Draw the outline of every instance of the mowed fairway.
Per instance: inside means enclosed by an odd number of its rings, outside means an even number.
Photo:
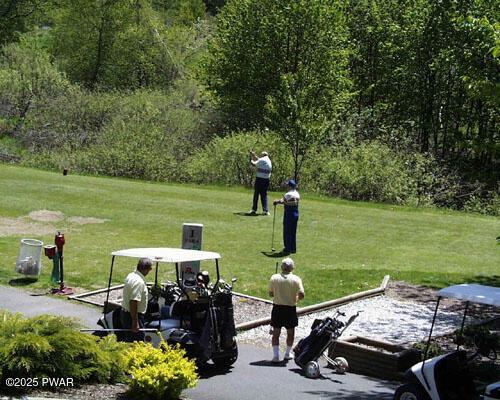
[[[224,278],[238,277],[235,290],[266,298],[267,281],[280,258],[268,257],[261,252],[270,252],[273,216],[250,217],[242,215],[251,208],[252,189],[151,183],[121,179],[58,174],[0,164],[0,285],[21,277],[13,271],[21,237],[40,239],[46,244],[53,244],[56,229],[65,233],[65,280],[68,286],[89,289],[106,287],[112,251],[132,247],[180,247],[183,222],[204,224],[203,249],[222,253],[221,270]],[[386,205],[341,201],[302,193],[298,234],[298,253],[293,256],[297,267],[296,271],[303,279],[306,290],[306,305],[378,286],[387,273],[394,279],[437,287],[460,282],[476,282],[500,286],[500,247],[494,239],[500,234],[500,218],[431,209],[415,209]],[[57,211],[64,213],[64,220],[39,222],[17,232],[14,225],[27,226],[29,213],[38,210]],[[27,289],[49,288],[52,262],[44,257],[42,274],[37,282],[26,285]],[[117,262],[114,283],[119,283],[134,266],[133,259],[122,259]],[[275,249],[282,249],[282,208],[278,207],[276,214]],[[173,279],[172,268],[162,265],[161,280]],[[282,193],[271,193],[271,199],[280,197]]]

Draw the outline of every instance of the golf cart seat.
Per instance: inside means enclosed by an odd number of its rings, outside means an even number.
[[[449,354],[444,358],[442,363],[438,364],[435,369],[435,377],[436,385],[441,395],[441,399],[446,400],[480,399],[476,394],[474,383],[467,364],[467,356],[465,351],[460,350]]]

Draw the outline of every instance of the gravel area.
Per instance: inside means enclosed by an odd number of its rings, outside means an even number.
[[[296,338],[299,339],[308,336],[311,326],[315,319],[321,319],[334,316],[337,309],[347,315],[339,319],[346,321],[352,315],[362,311],[355,321],[348,327],[342,336],[358,335],[399,344],[405,344],[411,342],[415,342],[425,339],[429,332],[434,309],[429,305],[400,300],[385,296],[379,296],[357,301],[335,308],[306,315],[299,317],[299,325],[296,329]],[[452,311],[441,311],[437,318],[434,335],[442,335],[455,329],[461,322],[461,315]],[[239,334],[237,338],[241,341],[269,345],[269,326],[262,326]]]
[[[343,333],[343,337],[354,335],[405,345],[427,339],[431,324],[437,298],[435,290],[402,282],[391,281],[384,295],[356,301],[342,306],[305,315],[299,317],[299,325],[296,329],[296,341],[309,335],[311,326],[315,319],[321,319],[334,316],[337,309],[347,315],[339,318],[345,321],[352,315],[361,310],[361,313],[348,329]],[[463,315],[463,302],[451,300],[442,300],[435,326],[433,336],[443,335],[451,332],[460,327]],[[269,325],[265,325],[238,334],[238,341],[268,347],[270,342]],[[471,307],[467,320],[468,324],[493,317],[499,317],[498,312],[488,307],[478,306]],[[270,312],[262,317],[270,316]],[[254,308],[253,313],[258,312]]]

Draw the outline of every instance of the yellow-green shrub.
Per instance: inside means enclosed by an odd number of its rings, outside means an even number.
[[[132,375],[129,384],[129,391],[135,397],[149,399],[178,399],[183,389],[195,387],[197,382],[198,377],[194,361],[188,360],[185,356],[185,351],[179,348],[174,348],[164,343],[159,348],[155,348],[150,344],[141,342],[137,342],[126,352],[125,357],[129,373]]]

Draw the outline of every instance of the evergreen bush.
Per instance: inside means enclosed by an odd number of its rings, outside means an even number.
[[[55,378],[68,377],[73,378],[75,383],[92,382],[113,382],[123,380],[124,376],[124,360],[123,356],[126,344],[116,342],[114,335],[99,341],[97,337],[79,332],[79,324],[70,318],[45,315],[29,318],[25,318],[18,314],[11,314],[7,312],[0,312],[0,376],[7,377],[19,377],[34,378],[51,377]],[[6,383],[4,378],[0,384],[0,388]]]

